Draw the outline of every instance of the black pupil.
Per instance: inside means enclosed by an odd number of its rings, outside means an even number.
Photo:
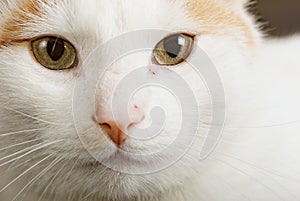
[[[179,38],[182,37],[178,34],[171,36],[167,38],[163,41],[164,49],[168,55],[172,58],[176,58],[179,54],[181,50],[182,46],[183,45],[179,44]]]
[[[53,38],[49,39],[49,40],[47,44],[47,50],[48,54],[53,61],[55,61],[59,60],[62,56],[64,52],[65,49],[64,42],[62,39],[56,38]]]

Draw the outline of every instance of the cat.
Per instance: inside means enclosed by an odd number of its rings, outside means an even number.
[[[231,0],[92,0],[88,1],[78,0],[2,0],[0,4],[0,139],[0,200],[33,200],[150,201],[230,201],[253,200],[258,201],[299,200],[300,164],[299,105],[300,97],[298,90],[299,60],[295,53],[300,52],[300,37],[295,35],[289,39],[265,39],[254,19],[246,10],[247,1]],[[163,121],[164,125],[158,136],[152,136],[158,131],[148,132],[147,128],[160,129]],[[140,83],[148,84],[152,82],[163,87],[153,85],[139,89]],[[206,142],[210,145],[208,151],[201,158]],[[165,88],[175,90],[175,100]],[[218,135],[211,138],[210,131],[216,130]],[[214,69],[209,77],[204,73]],[[220,121],[214,122],[214,113]],[[147,131],[145,136],[140,136],[143,130]],[[158,106],[165,111],[154,110]],[[143,47],[143,51],[136,51]]]

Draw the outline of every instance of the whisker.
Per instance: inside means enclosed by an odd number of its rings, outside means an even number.
[[[273,169],[268,169],[261,167],[257,166],[254,164],[248,161],[243,160],[233,155],[228,154],[217,151],[215,151],[216,154],[220,154],[224,156],[238,161],[246,165],[261,171],[266,173],[269,174],[283,178],[286,178],[284,177],[277,171]],[[289,179],[291,179],[290,177]]]
[[[224,184],[226,186],[235,193],[239,195],[242,199],[242,200],[249,201],[251,200],[247,195],[242,192],[236,191],[236,187],[233,185],[227,180],[213,172],[210,173],[210,178],[211,176],[218,180],[218,183],[222,183],[222,185]],[[195,160],[195,156],[191,155],[188,153],[184,156],[187,157],[188,159]],[[197,165],[202,166],[201,168],[205,168],[206,170],[206,168],[203,164],[202,162]]]
[[[70,170],[66,175],[65,178],[64,178],[62,183],[65,184],[66,181],[67,183],[67,180],[71,174],[71,173],[77,164],[79,160],[79,157],[77,157],[77,158],[74,162]]]
[[[210,174],[214,177],[220,182],[221,182],[227,186],[228,188],[232,190],[232,192],[234,192],[241,196],[242,199],[243,197],[243,200],[247,201],[251,201],[251,200],[247,195],[242,192],[237,191],[239,192],[237,192],[235,186],[230,183],[230,181],[220,176],[215,173],[211,172]],[[194,157],[189,155],[188,153],[187,155],[190,159],[194,160]],[[198,164],[203,166],[203,164],[202,163]]]
[[[27,164],[31,161],[35,159],[35,157],[31,157],[25,161],[21,163],[16,163],[19,161],[17,160],[12,163],[11,164],[7,169],[8,170],[13,168],[16,169],[23,166],[23,165]]]
[[[275,124],[270,124],[255,126],[242,126],[236,127],[226,126],[226,129],[251,129],[266,128],[273,128],[285,126],[291,125],[299,123],[300,120],[293,120],[295,121],[291,121]]]
[[[284,176],[280,174],[281,173],[271,168],[265,168],[254,165],[253,163],[245,160],[240,159],[232,155],[222,153],[218,152],[220,154],[221,154],[226,157],[236,160],[249,167],[260,171],[262,174],[271,178],[272,178],[273,181],[278,184],[290,194],[297,200],[299,200],[299,198],[295,195],[292,193],[279,182],[274,177],[274,176],[279,177],[285,179],[293,180],[299,182],[299,180],[296,180],[290,176]]]
[[[256,178],[237,167],[236,167],[229,163],[220,159],[210,156],[208,159],[214,160],[227,166],[241,173],[247,177],[255,181],[259,184],[266,188],[268,190],[276,196],[279,200],[283,200],[282,197],[271,188],[264,183],[260,181]]]
[[[35,117],[20,111],[7,107],[3,107],[6,109],[14,112],[18,114],[20,114],[26,117],[28,117],[32,119],[36,120],[40,122],[45,123],[52,125],[61,125],[56,123],[55,123],[44,120],[37,117]]]
[[[40,143],[26,148],[24,148],[24,149],[8,155],[4,157],[0,158],[0,161],[4,160],[11,157],[22,153],[28,151],[26,150],[31,150],[29,149],[33,148],[37,146],[39,146],[44,143]],[[1,168],[1,164],[0,166]]]
[[[52,168],[60,162],[63,158],[64,157],[58,157],[55,159],[44,169],[32,179],[20,190],[12,200],[13,201],[14,201],[20,196],[22,192],[24,192],[26,188],[30,187],[32,185],[40,178],[44,175]],[[28,192],[29,189],[27,189],[27,191],[25,192],[23,197],[25,197],[27,192]]]
[[[37,145],[32,146],[32,147],[26,149],[30,149],[30,148],[38,146],[38,147],[34,149],[29,151],[22,155],[8,161],[2,164],[0,164],[0,168],[1,167],[10,163],[21,158],[34,152],[50,145],[63,141],[64,140],[57,140],[57,141],[46,143],[45,144],[41,143]],[[11,156],[7,156],[1,159],[0,160],[0,161],[6,158],[10,157]],[[20,151],[21,153],[25,151],[23,150]],[[16,155],[16,153],[12,154],[10,155]]]
[[[70,176],[72,172],[77,164],[79,160],[79,157],[77,157],[77,158],[73,163],[72,167],[71,168],[69,172],[68,170],[68,172],[65,176],[62,182],[63,186],[64,186],[64,185],[67,181],[67,180]],[[68,197],[68,201],[70,200],[70,196],[72,191],[70,191]]]
[[[86,195],[87,196],[82,197],[83,195],[82,193],[80,196],[80,200],[84,200],[89,198],[93,193],[96,193],[94,192],[93,191],[92,189],[91,192]],[[109,169],[109,167],[103,166],[105,168],[100,172],[103,173],[108,169]]]
[[[28,133],[38,131],[45,130],[43,129],[28,129],[30,130],[25,130],[19,131],[11,132],[0,134],[0,137],[4,137],[13,135],[17,134]]]
[[[19,143],[5,147],[0,149],[0,151],[2,151],[12,148],[22,145],[26,144],[40,140],[41,139],[35,139],[31,140]]]
[[[91,195],[95,192],[92,191],[89,193],[84,197],[79,200],[84,200],[89,198],[91,196],[93,196]]]
[[[47,191],[50,186],[54,181],[55,179],[63,169],[67,165],[70,160],[64,164],[57,172],[53,177],[46,187],[45,188],[40,197],[38,201],[42,201],[41,200]]]
[[[222,137],[220,137],[216,139],[216,142],[220,142],[230,144],[236,145],[239,143],[235,142],[232,142],[228,140],[222,139]],[[206,135],[195,135],[195,138],[199,138],[205,140],[210,137]]]
[[[40,164],[44,161],[48,159],[48,157],[49,159],[51,155],[50,155],[46,157],[33,165],[18,176],[10,182],[0,190],[0,194],[1,193],[14,183],[18,180],[23,176],[33,169],[34,168]]]

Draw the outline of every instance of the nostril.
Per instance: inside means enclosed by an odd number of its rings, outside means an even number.
[[[131,126],[132,127],[137,124],[141,122],[145,119],[145,115],[142,115],[139,120],[135,121],[132,121],[128,126],[128,130]]]
[[[127,138],[127,136],[119,126],[116,122],[112,121],[110,121],[108,122],[99,124],[101,128],[104,132],[111,140],[115,145],[119,147],[124,143]]]
[[[102,123],[100,124],[99,124],[102,130],[107,134],[109,134],[110,133],[112,128],[111,127],[108,123]]]

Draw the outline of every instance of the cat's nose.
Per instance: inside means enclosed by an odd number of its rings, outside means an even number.
[[[141,112],[137,107],[138,106],[134,106],[130,111],[129,109],[129,118],[121,118],[117,119],[111,118],[114,116],[112,115],[108,115],[111,113],[107,112],[103,112],[99,114],[98,112],[97,116],[97,120],[100,126],[105,133],[117,147],[119,147],[125,142],[128,137],[128,132],[130,128],[136,124],[140,123],[144,118],[144,116]]]
[[[101,123],[99,124],[103,130],[115,145],[119,147],[126,141],[127,137],[125,126],[121,125],[114,121],[106,121],[108,122]]]

